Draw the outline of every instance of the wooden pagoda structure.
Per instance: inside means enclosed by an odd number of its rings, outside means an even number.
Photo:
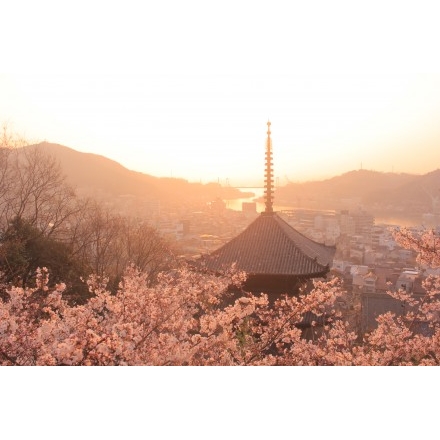
[[[265,209],[243,232],[221,247],[210,254],[201,257],[198,263],[207,270],[216,273],[221,273],[235,263],[237,268],[246,272],[248,277],[243,289],[255,293],[265,292],[272,299],[283,293],[296,294],[300,286],[310,279],[325,277],[329,270],[335,253],[335,247],[322,244],[314,241],[299,232],[286,222],[273,210],[274,190],[273,166],[272,157],[271,123],[268,121],[265,155]]]

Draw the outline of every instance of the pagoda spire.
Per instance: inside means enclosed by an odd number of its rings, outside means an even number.
[[[265,175],[265,213],[273,213],[273,190],[274,182],[273,177],[272,148],[271,131],[270,129],[271,123],[268,119],[267,126],[268,127],[267,132],[266,149],[265,156],[266,160]]]

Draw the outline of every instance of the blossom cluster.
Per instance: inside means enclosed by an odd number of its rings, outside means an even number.
[[[222,277],[192,271],[186,267],[160,274],[153,286],[147,282],[148,274],[129,266],[115,294],[106,289],[105,280],[91,276],[88,284],[93,297],[84,304],[71,306],[63,298],[65,286],[61,283],[48,290],[49,273],[45,268],[37,271],[35,288],[12,287],[7,290],[7,297],[0,302],[0,364],[5,365],[278,365],[438,365],[440,349],[440,278],[431,276],[424,281],[425,295],[416,299],[405,292],[389,292],[397,299],[410,305],[403,317],[387,313],[378,317],[377,328],[369,334],[354,333],[337,308],[337,298],[344,293],[339,279],[315,281],[313,291],[295,296],[281,295],[274,303],[264,294],[256,295],[240,290],[246,275],[231,268],[231,272]],[[408,237],[405,231],[399,231],[396,238],[421,253],[423,261],[438,262],[437,245],[432,236]]]

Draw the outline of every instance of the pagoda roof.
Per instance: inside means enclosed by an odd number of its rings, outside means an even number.
[[[270,275],[299,276],[308,278],[322,276],[329,271],[335,251],[335,247],[318,243],[306,237],[291,226],[275,212],[264,212],[236,237],[212,253],[201,257],[198,263],[208,270],[216,272],[222,272],[230,267],[235,262],[237,269],[245,271],[249,275]]]

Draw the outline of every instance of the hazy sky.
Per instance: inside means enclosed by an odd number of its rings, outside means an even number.
[[[438,35],[434,2],[417,2],[417,8],[394,2],[370,2],[363,8],[353,6],[351,2],[314,2],[308,6],[277,2],[109,2],[79,2],[66,7],[57,2],[44,1],[34,5],[14,0],[6,5],[8,19],[0,32],[3,41],[7,42],[0,73],[0,122],[6,121],[16,131],[33,141],[45,140],[110,157],[128,168],[159,176],[183,177],[192,181],[228,181],[233,185],[262,183],[267,119],[272,121],[275,175],[281,183],[327,177],[362,167],[382,171],[424,173],[440,167],[440,70],[436,60]]]

